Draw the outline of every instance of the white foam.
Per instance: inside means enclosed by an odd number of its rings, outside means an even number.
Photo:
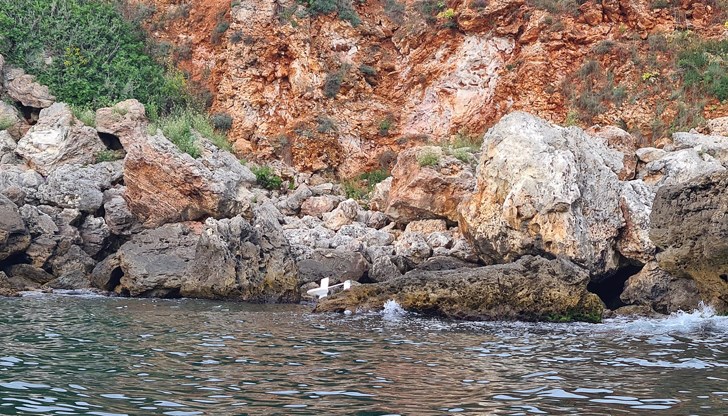
[[[406,315],[406,311],[394,300],[389,300],[384,303],[383,307],[382,314],[383,319],[388,320],[397,320]]]
[[[608,326],[615,325],[621,329],[630,333],[652,334],[695,333],[728,333],[728,316],[718,316],[712,307],[702,304],[697,309],[690,312],[679,311],[663,318],[640,318],[631,320],[626,318],[619,318],[605,322]]]

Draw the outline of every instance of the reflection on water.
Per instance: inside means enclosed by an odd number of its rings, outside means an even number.
[[[728,415],[728,319],[705,312],[678,315],[662,320],[617,320],[602,324],[455,323],[405,315],[393,304],[384,315],[311,315],[305,306],[252,305],[186,300],[151,300],[48,296],[0,300],[0,414],[95,415],[146,414],[183,415],[280,414],[426,415],[447,413],[522,415],[536,414],[643,415]]]

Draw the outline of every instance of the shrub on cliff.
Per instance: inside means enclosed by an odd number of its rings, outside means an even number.
[[[0,51],[11,64],[24,68],[27,72],[36,75],[41,83],[47,85],[59,100],[83,107],[96,108],[109,105],[128,98],[135,98],[145,103],[155,103],[162,111],[186,104],[191,100],[178,77],[169,73],[164,66],[154,61],[147,53],[143,32],[137,24],[125,20],[112,1],[74,0],[43,1],[39,0],[0,1]]]

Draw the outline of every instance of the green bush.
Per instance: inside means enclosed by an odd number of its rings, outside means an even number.
[[[282,183],[282,179],[280,176],[276,175],[273,169],[267,166],[255,167],[255,166],[250,169],[255,175],[258,184],[264,188],[270,190],[277,190],[281,188]]]
[[[343,64],[337,71],[327,74],[325,79],[323,88],[324,94],[327,98],[333,98],[339,93],[344,79],[349,69],[349,65]]]
[[[429,151],[425,151],[427,152],[420,153],[417,157],[418,162],[420,167],[428,167],[437,165],[439,162],[439,157],[436,153]]]
[[[336,13],[340,19],[350,22],[352,26],[358,26],[362,21],[354,9],[351,0],[298,0],[302,3],[307,6],[309,14],[313,16],[323,15],[332,13]]]
[[[681,72],[684,85],[689,88],[693,88],[715,97],[721,101],[728,100],[728,40],[716,41],[698,42],[679,53],[677,65]]]
[[[0,117],[0,131],[6,130],[11,127],[15,124],[15,120],[11,117],[4,116],[6,117]]]
[[[226,113],[216,113],[211,117],[211,121],[214,128],[221,131],[225,132],[229,131],[232,126],[233,121],[232,116]]]
[[[166,68],[157,62],[149,55],[143,32],[138,24],[126,20],[115,6],[123,1],[63,0],[50,1],[32,0],[0,1],[0,54],[4,55],[9,63],[23,68],[29,73],[37,76],[39,82],[48,86],[60,101],[86,108],[97,108],[130,98],[135,98],[144,103],[154,102],[161,110],[166,111],[192,100],[185,90],[185,83],[173,74],[167,74]]]
[[[118,160],[122,158],[121,154],[119,152],[112,150],[104,150],[96,153],[95,155],[96,163],[98,163]]]
[[[84,124],[91,127],[95,127],[95,119],[96,115],[94,111],[90,109],[76,106],[71,106],[71,109],[74,116]]]

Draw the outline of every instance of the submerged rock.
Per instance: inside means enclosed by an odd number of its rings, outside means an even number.
[[[589,280],[589,273],[565,259],[547,260],[539,257],[525,256],[515,263],[447,271],[411,271],[404,276],[381,283],[359,286],[322,300],[315,308],[315,312],[336,312],[381,309],[386,301],[395,299],[405,310],[451,318],[477,320],[575,321],[599,322],[601,318],[604,306],[597,296],[587,291],[586,286]]]

